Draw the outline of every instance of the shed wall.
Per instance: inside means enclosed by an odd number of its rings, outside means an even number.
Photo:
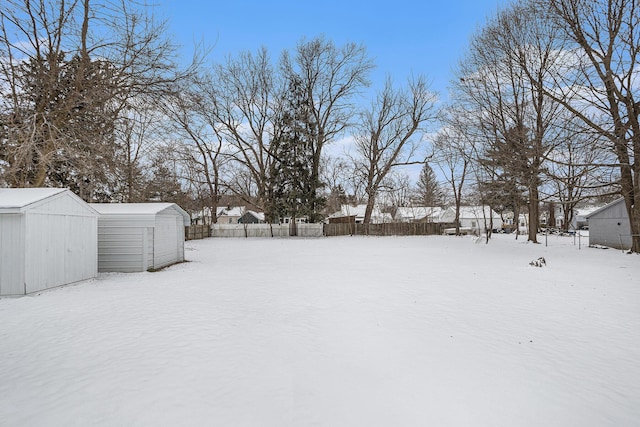
[[[20,214],[0,214],[0,296],[21,295],[25,294],[24,278],[25,266],[24,260],[25,250],[25,242],[24,215]]]
[[[16,213],[1,214],[0,233],[0,295],[22,295],[95,277],[97,273],[97,213],[68,190],[24,206]]]
[[[607,208],[590,216],[589,217],[589,243],[592,245],[600,245],[620,249],[629,249],[632,243],[630,225],[624,202],[620,202],[611,205]]]
[[[168,210],[158,213],[156,219],[154,233],[154,258],[153,267],[157,269],[184,260],[184,220],[182,216],[174,210]]]
[[[109,217],[105,216],[100,218],[98,229],[98,272],[139,272],[144,271],[153,266],[154,249],[153,240],[154,233],[153,228],[149,226],[149,221],[126,215]]]
[[[71,215],[52,213],[27,212],[25,216],[26,237],[25,242],[25,285],[27,293],[39,291],[53,287],[95,277],[97,273],[97,218],[77,215]]]

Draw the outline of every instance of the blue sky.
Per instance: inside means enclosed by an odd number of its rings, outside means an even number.
[[[190,57],[189,52],[194,43],[201,40],[214,47],[210,59],[221,62],[227,54],[235,55],[242,50],[254,51],[263,45],[267,47],[273,58],[277,58],[283,49],[292,49],[303,37],[312,38],[321,34],[338,45],[348,42],[362,43],[378,66],[371,76],[373,89],[380,89],[387,75],[391,76],[396,84],[403,83],[410,74],[424,74],[432,83],[432,88],[446,98],[446,90],[453,70],[466,49],[471,35],[508,0],[467,0],[421,1],[397,0],[390,2],[336,0],[322,1],[260,0],[232,1],[208,0],[157,0],[158,12],[169,21],[169,29],[178,44],[184,46],[185,57]]]

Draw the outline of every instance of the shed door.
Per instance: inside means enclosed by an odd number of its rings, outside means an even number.
[[[154,268],[159,268],[181,261],[178,245],[179,240],[183,235],[179,233],[176,223],[175,215],[158,214],[156,220],[154,234]]]

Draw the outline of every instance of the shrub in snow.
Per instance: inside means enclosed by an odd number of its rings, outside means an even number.
[[[546,265],[546,261],[544,257],[541,257],[537,259],[530,262],[529,264],[532,266],[541,267]]]

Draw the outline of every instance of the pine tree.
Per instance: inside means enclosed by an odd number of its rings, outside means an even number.
[[[312,145],[313,137],[318,130],[311,113],[310,103],[299,80],[293,76],[289,84],[289,90],[284,100],[282,112],[276,122],[274,138],[270,150],[272,161],[270,173],[270,186],[266,212],[267,219],[271,222],[283,217],[291,217],[294,223],[296,218],[307,217],[313,222],[318,219],[319,212],[324,205],[324,199],[316,193],[316,189],[320,187],[320,183],[315,180],[312,168],[313,164],[313,149]]]
[[[441,205],[444,197],[443,192],[433,170],[429,164],[426,162],[419,176],[417,186],[418,195],[420,202],[425,206],[432,207]]]

